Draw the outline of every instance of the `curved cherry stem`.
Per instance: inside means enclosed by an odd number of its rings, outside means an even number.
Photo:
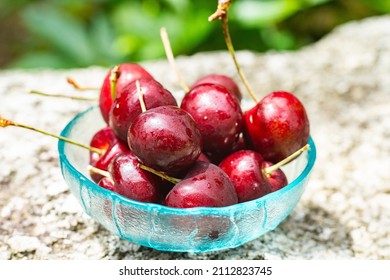
[[[67,77],[66,79],[68,83],[74,87],[76,89],[82,91],[95,90],[99,90],[99,88],[95,87],[93,87],[83,86],[78,83],[71,77]]]
[[[103,152],[103,151],[97,148],[92,147],[72,140],[68,138],[61,136],[42,130],[35,128],[31,126],[11,121],[0,116],[0,127],[4,128],[10,126],[19,127],[34,131],[45,135],[53,137],[71,144],[74,145],[84,148],[92,152],[94,152],[102,156]]]
[[[272,173],[293,160],[302,154],[302,153],[310,148],[310,146],[311,145],[307,144],[301,148],[286,158],[275,164],[271,166],[267,167],[263,169],[264,174],[268,177],[271,176]]]
[[[259,100],[250,86],[248,81],[242,70],[241,66],[240,66],[236,57],[235,52],[231,38],[228,25],[228,10],[231,4],[231,0],[219,0],[218,3],[217,11],[208,18],[209,21],[213,21],[217,19],[220,19],[222,23],[222,26],[225,42],[229,52],[232,58],[239,75],[243,83],[253,100],[258,104]]]
[[[175,178],[167,175],[154,169],[144,165],[140,163],[137,166],[142,169],[149,172],[166,180],[174,184],[180,183],[181,179]]]
[[[99,98],[83,96],[79,96],[63,94],[52,94],[46,93],[39,91],[35,90],[31,90],[27,92],[31,93],[29,94],[34,94],[43,96],[59,98],[66,98],[75,100],[92,101],[97,101],[98,99]]]
[[[97,174],[107,178],[111,180],[112,183],[114,183],[112,179],[112,177],[110,173],[110,172],[97,168],[91,165],[88,165],[88,170],[90,174]]]
[[[178,81],[182,88],[187,92],[189,91],[189,87],[187,85],[184,81],[176,65],[173,53],[169,39],[168,34],[165,28],[161,28],[160,30],[160,34],[168,61],[175,73]]]

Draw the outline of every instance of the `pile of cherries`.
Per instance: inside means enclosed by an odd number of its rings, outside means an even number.
[[[107,126],[96,132],[89,144],[102,152],[90,152],[91,178],[100,186],[137,201],[163,204],[170,207],[185,208],[205,206],[210,207],[218,207],[231,205],[255,199],[280,189],[287,185],[287,178],[281,169],[269,171],[269,167],[286,158],[307,144],[309,137],[309,121],[303,105],[293,94],[286,92],[274,92],[267,95],[250,110],[243,112],[240,103],[242,95],[236,83],[228,76],[217,74],[210,74],[196,81],[184,95],[180,105],[169,90],[168,90],[140,65],[133,63],[123,63],[107,73],[100,91],[99,105],[102,116]]]

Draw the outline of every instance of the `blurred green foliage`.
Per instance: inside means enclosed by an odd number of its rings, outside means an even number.
[[[226,49],[219,22],[208,22],[207,17],[214,12],[217,6],[217,0],[141,0],[137,1],[125,0],[3,0],[0,4],[0,67],[32,68],[37,67],[65,68],[95,65],[110,66],[121,62],[148,60],[166,57],[159,33],[160,27],[166,27],[175,55],[188,55],[201,51]],[[347,21],[390,12],[390,1],[376,0],[235,0],[232,5],[229,16],[231,35],[236,49],[248,49],[257,51],[298,49],[317,40],[328,33],[336,26]]]

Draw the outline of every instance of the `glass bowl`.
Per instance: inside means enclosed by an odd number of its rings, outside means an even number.
[[[209,207],[204,207],[185,209],[179,209],[151,203],[143,203],[129,199],[100,187],[91,180],[88,172],[89,152],[79,147],[60,141],[58,145],[60,162],[62,173],[65,180],[82,207],[87,214],[114,234],[133,243],[163,251],[190,252],[202,252],[219,250],[237,247],[254,239],[276,228],[290,213],[299,201],[306,186],[316,158],[316,149],[312,137],[309,141],[311,148],[295,160],[282,168],[290,182],[285,188],[255,200],[226,207],[215,208]],[[97,131],[105,126],[98,107],[92,107],[79,114],[64,128],[61,135],[87,144]]]

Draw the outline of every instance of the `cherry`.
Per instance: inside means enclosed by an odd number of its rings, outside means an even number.
[[[114,183],[114,190],[118,193],[128,198],[142,202],[152,202],[156,203],[161,201],[162,193],[160,190],[161,184],[161,179],[151,173],[144,170],[139,167],[139,161],[130,150],[119,154],[115,157],[109,167],[109,172]]]
[[[210,159],[203,153],[201,153],[198,158],[197,160],[200,161],[206,162],[210,162]]]
[[[247,146],[244,135],[243,133],[240,133],[238,140],[235,144],[232,149],[232,153],[233,152],[246,149],[247,147]]]
[[[128,130],[135,117],[139,115],[142,111],[138,90],[142,90],[143,101],[146,108],[149,109],[163,105],[177,105],[176,100],[171,93],[158,82],[152,78],[148,77],[136,80],[128,84],[120,90],[118,90],[118,94],[113,103],[109,116],[109,124],[117,136],[124,141],[127,141],[127,136]],[[139,89],[137,86],[137,80],[139,83]]]
[[[230,152],[232,148],[237,142],[242,129],[242,113],[238,99],[234,98],[226,88],[215,84],[200,84],[189,91],[182,100],[181,108],[189,113],[194,119],[198,126],[202,136],[203,142],[203,152],[220,153]]]
[[[286,186],[288,182],[286,176],[280,167],[290,162],[296,158],[309,148],[309,145],[307,144],[284,159],[275,164],[265,161],[260,154],[252,150],[241,150],[230,155],[221,162],[219,166],[229,177],[235,186],[239,202],[243,202],[259,198],[267,194],[278,190]]]
[[[197,80],[191,87],[192,88],[193,88],[198,85],[208,83],[220,85],[224,87],[235,96],[238,100],[242,100],[242,95],[240,90],[237,84],[231,77],[221,74],[209,74]]]
[[[150,109],[137,116],[129,128],[128,137],[128,143],[131,150],[140,160],[145,165],[158,170],[167,172],[171,174],[184,170],[192,165],[200,155],[202,147],[202,139],[198,128],[192,117],[185,111],[175,106],[162,106]]]
[[[275,164],[273,164],[270,162],[266,161],[263,163],[262,170],[271,186],[271,191],[276,191],[282,188],[288,184],[288,180],[286,176],[282,170],[279,168],[287,164],[293,160],[298,157],[305,151],[309,149],[311,145],[307,144],[302,147],[287,157],[280,161]]]
[[[103,177],[99,180],[98,185],[101,187],[110,191],[117,192],[113,181],[110,177]]]
[[[229,178],[222,169],[215,165],[210,163],[198,161],[188,172],[182,181],[176,184],[168,194],[165,199],[164,205],[177,208],[208,207],[219,207],[232,205],[238,203],[237,195],[233,184]]]
[[[207,157],[209,160],[211,162],[217,165],[219,165],[221,162],[223,160],[228,156],[233,153],[237,151],[247,149],[246,143],[244,138],[243,133],[240,133],[239,137],[237,141],[233,146],[231,150],[227,150],[222,152],[213,151],[209,152],[204,152]]]
[[[145,77],[153,78],[151,74],[138,64],[132,63],[124,63],[115,67],[108,72],[104,80],[100,91],[99,102],[100,110],[103,118],[108,125],[109,121],[109,113],[111,109],[113,101],[118,93],[129,83],[135,80]]]
[[[274,192],[279,190],[286,186],[288,184],[288,180],[285,174],[281,169],[276,169],[278,170],[275,170],[270,173],[266,173],[265,176],[269,184],[271,192]],[[262,169],[265,170],[270,167],[273,166],[273,163],[266,161],[262,164]]]
[[[90,146],[97,148],[102,152],[98,153],[90,151],[90,165],[97,168],[102,170],[107,171],[109,165],[115,156],[118,154],[129,150],[127,143],[122,141],[114,134],[113,130],[109,127],[105,127],[94,134],[90,142]],[[94,182],[98,182],[102,179],[102,175],[95,173],[91,173],[90,175]]]
[[[281,91],[271,93],[266,96],[251,109],[244,114],[244,123],[246,135],[251,146],[262,155],[265,160],[272,162],[277,162],[285,158],[304,145],[308,143],[310,131],[309,121],[304,107],[297,97],[287,92]]]
[[[230,155],[221,162],[219,166],[229,177],[235,186],[239,202],[249,201],[263,196],[271,192],[271,187],[265,175],[262,171],[264,160],[260,154],[251,150],[241,150]]]

